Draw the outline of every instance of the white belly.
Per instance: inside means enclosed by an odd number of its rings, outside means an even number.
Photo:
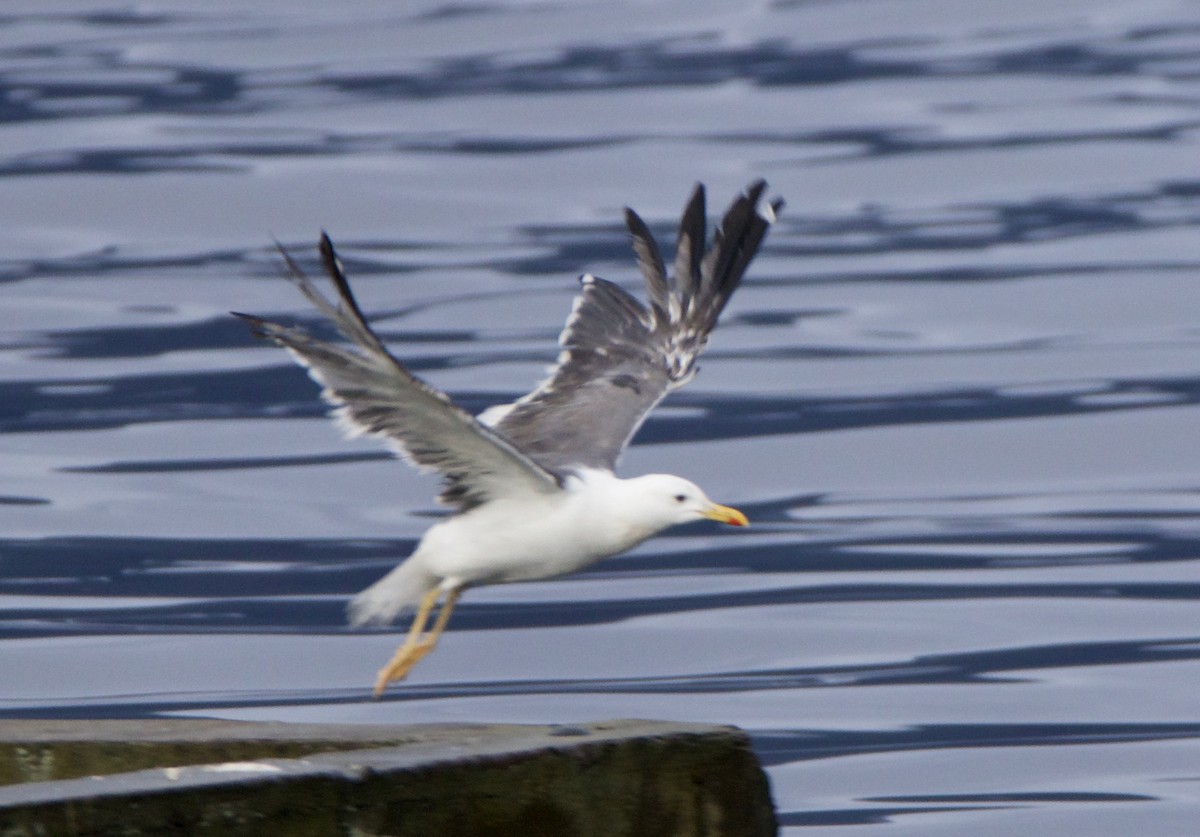
[[[468,583],[494,583],[540,579],[574,572],[600,559],[626,550],[650,536],[653,532],[620,525],[604,514],[604,509],[569,491],[547,497],[534,504],[496,501],[438,524],[427,532],[417,550],[431,572],[444,579],[452,578]]]

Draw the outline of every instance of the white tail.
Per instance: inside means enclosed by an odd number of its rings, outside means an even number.
[[[414,555],[395,568],[380,580],[354,597],[350,602],[347,609],[350,624],[354,627],[369,625],[385,625],[392,622],[406,610],[416,606],[425,593],[437,586],[440,580],[425,569],[423,562]]]

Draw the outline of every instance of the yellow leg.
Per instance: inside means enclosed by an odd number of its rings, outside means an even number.
[[[374,688],[374,696],[379,698],[389,681],[398,677],[394,672],[406,664],[413,651],[417,647],[425,625],[441,593],[440,588],[435,587],[424,596],[414,617],[408,634],[391,659],[378,673]]]
[[[378,673],[373,692],[376,698],[380,697],[390,682],[402,679],[421,659],[434,649],[449,619],[455,604],[461,592],[461,588],[453,588],[448,592],[432,629],[422,636],[422,631],[441,593],[441,588],[434,588],[423,598],[408,635],[391,660]]]

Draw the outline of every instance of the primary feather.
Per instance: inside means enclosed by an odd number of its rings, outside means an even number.
[[[339,304],[329,302],[288,255],[283,253],[291,280],[354,346],[350,349],[313,338],[301,329],[287,327],[245,314],[237,314],[252,325],[256,333],[283,346],[322,387],[323,398],[334,407],[338,422],[349,435],[371,435],[382,439],[395,451],[420,469],[440,471],[445,485],[440,499],[465,511],[492,500],[517,494],[543,494],[559,490],[558,478],[515,448],[511,443],[455,405],[448,396],[415,377],[390,354],[366,322],[352,294],[329,237],[323,234],[319,245],[323,263],[339,295]]]
[[[726,211],[706,252],[705,193],[703,185],[697,184],[681,219],[673,273],[668,280],[661,254],[645,222],[629,207],[624,214],[647,290],[648,308],[619,286],[588,274],[582,278],[582,289],[560,338],[560,359],[547,380],[517,402],[492,408],[482,418],[529,457],[550,470],[585,467],[611,470],[650,410],[670,391],[687,382],[718,318],[736,288],[783,201],[775,199],[760,213],[757,207],[767,184],[756,180]]]

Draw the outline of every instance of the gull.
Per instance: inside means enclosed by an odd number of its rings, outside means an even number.
[[[348,614],[351,625],[389,624],[410,608],[416,611],[405,639],[375,679],[376,698],[434,649],[462,592],[472,586],[543,579],[575,572],[603,558],[624,552],[668,527],[705,518],[736,526],[749,525],[743,512],[711,501],[699,487],[677,475],[655,474],[622,479],[613,472],[620,455],[657,402],[695,376],[696,360],[784,201],[762,201],[765,181],[751,183],[732,203],[707,243],[705,189],[697,184],[683,212],[670,273],[646,223],[628,207],[624,216],[648,296],[645,305],[617,284],[586,273],[560,338],[560,353],[547,378],[525,397],[472,416],[441,392],[410,373],[367,324],[328,234],[322,233],[318,254],[338,299],[330,302],[280,246],[289,277],[304,295],[335,326],[349,346],[317,340],[304,331],[241,313],[256,335],[284,347],[318,384],[346,435],[377,437],[419,470],[440,473],[443,483],[439,499],[455,512],[427,530],[408,559],[350,601]]]

